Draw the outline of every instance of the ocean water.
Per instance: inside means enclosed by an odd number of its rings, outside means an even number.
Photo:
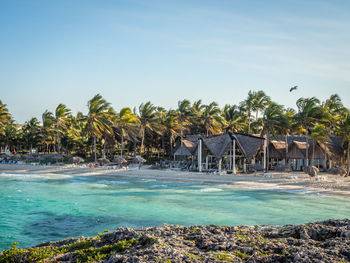
[[[214,224],[220,225],[257,224],[296,224],[333,218],[350,218],[350,205],[349,198],[330,197],[307,193],[297,193],[273,190],[263,190],[236,188],[231,186],[217,185],[199,185],[189,183],[169,182],[141,179],[134,179],[99,176],[75,176],[52,174],[43,175],[35,174],[10,174],[0,173],[0,250],[8,249],[13,242],[19,242],[19,247],[25,247],[34,245],[44,241],[56,240],[72,237],[97,235],[107,229],[112,230],[118,227],[132,227],[161,226],[163,223],[185,225]]]

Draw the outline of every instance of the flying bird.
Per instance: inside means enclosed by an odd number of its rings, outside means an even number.
[[[297,89],[298,86],[294,86],[290,88],[290,92],[292,92],[292,91]]]

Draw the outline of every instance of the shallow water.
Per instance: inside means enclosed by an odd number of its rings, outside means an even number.
[[[19,247],[31,246],[44,241],[57,240],[72,237],[95,235],[107,229],[112,230],[118,227],[130,227],[159,226],[164,223],[185,225],[206,224],[229,225],[246,224],[250,225],[261,224],[295,224],[332,218],[350,218],[350,199],[322,196],[314,194],[286,192],[274,190],[264,190],[246,189],[213,185],[197,185],[189,183],[167,182],[141,179],[113,178],[102,176],[84,176],[24,174],[1,174],[0,176],[0,250],[8,249],[13,242],[19,242]]]

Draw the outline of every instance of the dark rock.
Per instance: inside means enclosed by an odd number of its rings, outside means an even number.
[[[72,238],[54,242],[41,243],[36,248],[51,248],[59,249],[73,244],[79,249],[52,256],[44,262],[76,262],[77,258],[76,253],[84,253],[83,248],[78,246],[79,242],[90,241],[91,245],[88,251],[99,251],[101,258],[95,261],[110,263],[125,262],[135,263],[150,262],[345,262],[350,261],[350,222],[347,218],[343,220],[330,220],[300,225],[270,226],[258,226],[254,227],[246,226],[192,226],[188,227],[168,225],[161,227],[150,227],[137,230],[129,228],[120,228],[111,233],[107,233],[95,239],[87,238],[76,239]],[[23,252],[12,256],[15,262],[28,262],[28,255]],[[119,244],[126,244],[130,241],[129,245],[122,245],[111,252],[105,249]]]

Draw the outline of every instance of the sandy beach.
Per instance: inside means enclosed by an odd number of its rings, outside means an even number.
[[[320,173],[316,178],[310,178],[307,174],[300,172],[281,173],[272,171],[268,173],[242,174],[234,175],[224,175],[201,173],[167,169],[150,169],[147,165],[141,168],[133,167],[126,169],[114,169],[106,167],[90,168],[83,166],[78,166],[68,165],[58,166],[52,165],[48,166],[21,164],[14,165],[4,164],[0,164],[0,172],[5,173],[62,174],[74,176],[85,176],[94,175],[119,177],[138,178],[154,180],[168,181],[189,182],[197,184],[211,184],[226,185],[229,187],[239,187],[244,188],[288,190],[296,192],[303,192],[350,197],[350,177],[343,177],[326,173]]]

